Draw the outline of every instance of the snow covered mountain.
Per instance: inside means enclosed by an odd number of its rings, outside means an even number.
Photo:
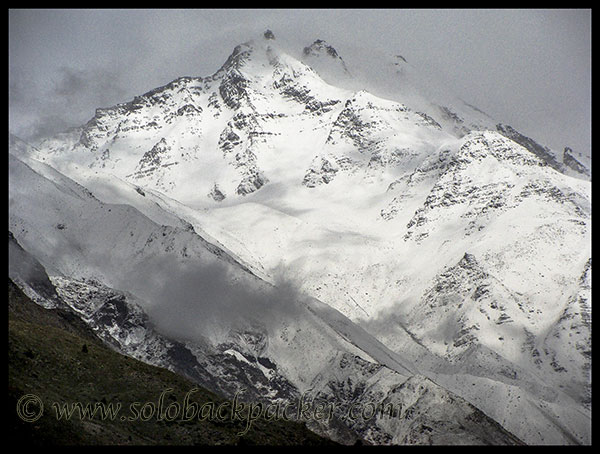
[[[359,439],[372,443],[393,442],[442,443],[450,439],[477,442],[517,443],[521,442],[474,406],[412,370],[408,363],[338,312],[313,299],[306,299],[281,283],[276,288],[259,279],[222,249],[205,241],[191,229],[158,225],[130,206],[103,203],[82,187],[38,161],[29,161],[30,166],[10,154],[11,198],[13,202],[9,230],[17,232],[25,248],[9,233],[10,262],[9,276],[45,307],[62,307],[81,317],[109,346],[143,361],[174,370],[219,393],[256,402],[334,401],[338,409],[326,420],[307,418],[307,423],[317,431],[347,444]],[[397,411],[393,419],[406,422],[390,432],[391,416],[348,417],[351,408],[390,402]],[[461,412],[459,419],[451,421],[429,413],[433,405],[450,413]],[[419,395],[434,393],[425,403],[418,403]],[[340,395],[334,383],[343,383],[344,395]],[[112,238],[112,249],[107,249],[107,236]],[[410,390],[397,395],[399,386]],[[421,434],[422,425],[433,428]],[[345,393],[357,397],[349,401]]]
[[[245,387],[252,399],[293,399],[303,394],[341,403],[395,401],[403,410],[399,419],[374,418],[358,423],[343,416],[312,428],[343,442],[360,438],[373,443],[591,443],[591,171],[567,148],[562,156],[431,85],[420,89],[418,72],[400,56],[382,64],[377,89],[369,91],[333,47],[319,39],[295,54],[280,49],[272,32],[260,38],[237,46],[221,68],[210,77],[183,77],[115,107],[101,108],[87,124],[31,146],[9,137],[10,198],[9,229],[17,244],[44,267],[60,300],[82,316],[109,344],[130,355],[180,371],[212,389],[231,395]]]

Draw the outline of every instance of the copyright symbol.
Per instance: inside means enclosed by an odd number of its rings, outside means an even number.
[[[33,422],[39,419],[42,415],[44,406],[42,400],[38,396],[31,394],[25,394],[18,400],[16,408],[17,414],[23,421],[29,422]]]

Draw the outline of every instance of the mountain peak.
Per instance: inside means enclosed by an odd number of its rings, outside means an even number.
[[[317,39],[309,46],[303,48],[303,61],[313,68],[318,74],[326,80],[337,81],[346,79],[351,76],[343,60],[335,49],[325,41],[321,39]]]
[[[341,61],[341,58],[335,49],[330,45],[322,39],[316,39],[311,45],[304,48],[303,52],[305,56],[316,56],[321,55],[325,53],[333,58],[339,58]]]
[[[273,33],[270,29],[267,29],[264,33],[263,35],[266,40],[273,40],[275,39],[275,35]]]
[[[241,44],[237,45],[221,67],[213,76],[213,79],[229,71],[233,70],[237,70],[247,61],[249,57],[253,52],[256,44],[252,41],[248,41]]]

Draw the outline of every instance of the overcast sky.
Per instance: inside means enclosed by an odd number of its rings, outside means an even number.
[[[9,10],[9,130],[30,141],[40,136],[83,124],[93,116],[96,107],[104,107],[131,100],[135,96],[182,76],[209,76],[218,69],[236,45],[255,37],[269,27],[280,40],[301,49],[319,37],[334,46],[343,59],[359,65],[360,53],[371,51],[390,56],[400,54],[416,68],[435,74],[458,96],[502,122],[559,151],[568,146],[587,155],[591,152],[591,10],[454,10],[419,9],[281,10],[174,10],[14,10]]]

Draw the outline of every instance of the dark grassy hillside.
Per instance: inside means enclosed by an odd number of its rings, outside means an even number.
[[[256,419],[246,433],[247,419],[227,417],[201,420],[196,417],[188,421],[184,420],[183,411],[186,394],[190,393],[187,408],[208,409],[223,404],[224,410],[231,409],[233,402],[224,399],[167,370],[148,365],[115,352],[104,346],[84,324],[72,314],[57,310],[47,310],[30,301],[9,278],[9,420],[8,435],[13,442],[32,445],[114,445],[127,444],[206,445],[229,444],[266,445],[315,445],[332,443],[309,431],[303,424],[291,421]],[[27,394],[38,396],[43,403],[44,410],[42,416],[34,422],[26,422],[17,414],[17,402]],[[76,409],[69,419],[65,416],[58,420],[56,408],[77,403],[100,409],[92,416],[82,417]],[[121,404],[121,409],[114,418],[100,413],[110,405]],[[21,406],[24,412],[37,414],[40,407],[33,401],[27,406]],[[161,415],[157,417],[158,408],[164,409]],[[230,415],[226,410],[221,415]]]

